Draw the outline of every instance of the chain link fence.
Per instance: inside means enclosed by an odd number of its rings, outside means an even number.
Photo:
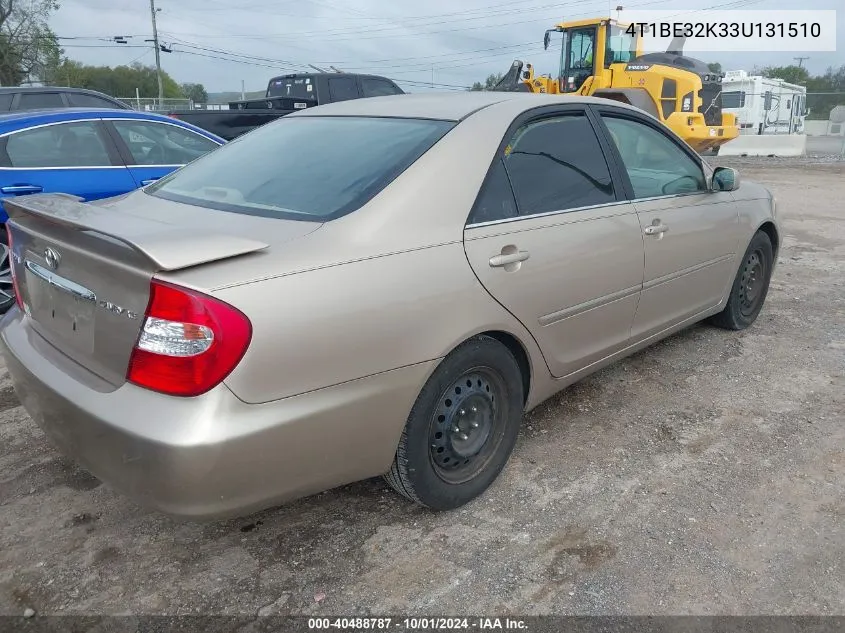
[[[118,100],[124,103],[135,110],[157,112],[166,112],[176,109],[197,109],[200,104],[195,104],[191,99],[181,98],[167,98],[160,100],[156,98],[128,98],[118,97]]]

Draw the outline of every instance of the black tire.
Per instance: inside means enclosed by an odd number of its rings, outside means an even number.
[[[753,237],[745,253],[734,281],[728,301],[723,311],[711,317],[710,322],[719,327],[732,330],[742,330],[750,326],[756,319],[765,302],[773,267],[773,249],[769,235],[759,230]]]
[[[15,305],[14,288],[11,279],[10,263],[5,225],[0,225],[0,315],[5,314],[9,309]]]
[[[477,336],[461,344],[444,359],[423,387],[412,409],[399,442],[393,464],[384,478],[398,493],[415,502],[436,510],[447,510],[460,507],[484,492],[500,473],[512,452],[518,433],[524,408],[523,379],[518,363],[511,352],[500,342],[489,336]]]

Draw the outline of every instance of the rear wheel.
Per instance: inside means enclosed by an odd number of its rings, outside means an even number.
[[[412,410],[402,434],[393,464],[384,479],[399,493],[411,500],[437,510],[445,510],[459,507],[484,492],[499,474],[511,454],[519,429],[524,404],[522,375],[516,359],[506,347],[491,337],[479,336],[464,343],[447,356],[424,386]]]
[[[723,311],[711,317],[710,321],[715,325],[726,329],[741,330],[751,325],[757,318],[766,298],[773,266],[773,250],[770,238],[766,233],[759,231],[753,237],[745,253],[736,276],[728,301]]]
[[[10,254],[7,242],[6,232],[4,229],[0,235],[0,314],[3,314],[11,308],[15,303],[14,288],[11,275],[11,267]]]

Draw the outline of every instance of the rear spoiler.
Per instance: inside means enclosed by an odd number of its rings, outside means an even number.
[[[84,203],[80,198],[64,194],[36,194],[2,200],[11,222],[26,228],[27,220],[34,218],[86,233],[96,233],[120,242],[138,252],[152,262],[158,270],[172,271],[249,253],[267,248],[268,244],[247,238],[206,230],[197,226],[184,227],[169,223],[102,208]]]

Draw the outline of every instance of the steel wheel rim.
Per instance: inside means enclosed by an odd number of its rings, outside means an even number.
[[[506,391],[503,378],[491,368],[477,367],[465,372],[448,387],[440,396],[429,427],[429,456],[436,474],[447,483],[458,484],[471,480],[481,472],[495,453],[504,433],[506,410]]]
[[[756,249],[747,256],[743,266],[740,278],[739,299],[740,312],[746,317],[752,315],[759,305],[764,290],[766,269],[763,254],[760,249]]]
[[[11,274],[10,252],[7,244],[0,244],[0,305],[3,305],[15,299],[14,286]]]

